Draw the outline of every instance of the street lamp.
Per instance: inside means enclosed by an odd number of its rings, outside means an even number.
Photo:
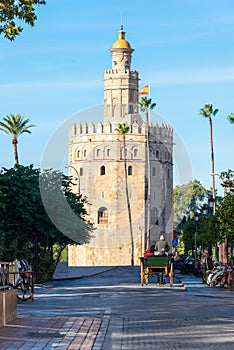
[[[77,176],[78,177],[73,179],[77,180],[77,194],[80,195],[80,177],[78,172],[76,168],[72,165],[68,165],[70,164],[64,166],[67,168],[69,168],[69,167],[73,169],[75,172]]]
[[[208,204],[210,209],[210,216],[211,218],[213,214],[215,214],[214,210],[215,206],[214,207],[215,201],[216,200],[212,197],[211,196],[208,200]]]
[[[196,212],[195,211],[194,218],[196,224],[194,238],[194,246],[195,250],[194,254],[195,262],[195,267],[196,269],[197,261],[197,236],[198,226],[199,214]]]
[[[206,216],[208,212],[208,208],[206,204],[204,204],[202,208],[202,212],[204,216]]]

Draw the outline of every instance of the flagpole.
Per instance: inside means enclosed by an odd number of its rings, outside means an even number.
[[[150,98],[150,84],[148,84],[148,98]],[[149,124],[150,122],[150,112],[149,114]],[[148,127],[149,127],[149,126],[148,125]]]

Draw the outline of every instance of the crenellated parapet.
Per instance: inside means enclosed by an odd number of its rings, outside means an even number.
[[[102,123],[100,122],[95,126],[91,121],[88,125],[86,122],[82,124],[80,123],[72,125],[69,130],[69,138],[78,138],[84,135],[89,136],[95,135],[112,134],[119,134],[115,129],[119,126],[115,123]],[[162,123],[161,125],[157,124],[152,125],[152,122],[149,126],[149,130],[150,140],[156,138],[173,138],[173,128],[169,125]],[[144,123],[140,125],[136,120],[130,126],[129,134],[138,135],[146,135],[146,124]]]
[[[136,70],[132,70],[124,69],[126,70],[112,69],[108,69],[110,70],[105,70],[104,74],[105,76],[120,75],[124,75],[128,76],[130,72],[132,78],[138,78],[138,76],[139,72]]]

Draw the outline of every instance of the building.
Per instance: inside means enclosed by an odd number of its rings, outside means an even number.
[[[172,156],[173,140],[173,129],[169,126],[149,123],[149,128],[138,112],[139,72],[131,69],[133,50],[125,37],[122,25],[117,38],[110,50],[112,57],[112,68],[104,72],[104,122],[97,125],[84,123],[72,125],[69,131],[69,169],[70,175],[78,176],[79,192],[88,199],[87,209],[90,221],[94,223],[95,229],[91,242],[84,246],[69,246],[69,266],[80,266],[107,265],[109,266],[139,264],[139,258],[149,244],[154,244],[162,232],[171,243],[172,233],[172,218],[173,162]],[[129,126],[129,131],[125,136],[125,150],[123,136],[116,130],[121,122]],[[150,163],[147,160],[147,128],[148,130],[150,154]],[[125,160],[126,164],[127,176],[125,176]],[[131,217],[132,226],[129,220],[129,213]],[[151,167],[148,172],[148,163]]]

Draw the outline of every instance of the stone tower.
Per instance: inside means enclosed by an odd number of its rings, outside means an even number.
[[[147,126],[138,113],[138,84],[139,78],[138,71],[131,69],[131,63],[133,50],[125,37],[122,25],[116,40],[110,50],[112,55],[112,69],[104,71],[104,122],[97,125],[84,123],[72,125],[69,131],[69,171],[71,176],[78,176],[79,192],[88,199],[87,210],[90,221],[94,223],[95,228],[91,242],[84,246],[69,246],[69,266],[118,265],[130,265],[133,257],[135,264],[139,264],[139,258],[143,253],[147,245],[146,237],[149,237],[150,244],[154,244],[162,232],[171,243],[172,231],[172,209],[173,167],[172,162],[173,132],[171,127],[166,125],[150,124],[148,132],[150,148],[150,171],[147,171],[146,148]],[[125,136],[125,148],[124,150],[123,136],[118,133],[117,128],[120,123],[126,123],[129,127],[129,131]],[[147,205],[148,184],[150,184],[150,206]],[[129,206],[132,220],[132,230],[130,230],[129,217]],[[126,160],[127,174],[127,183],[126,180],[124,162]],[[150,207],[150,216],[146,213]],[[129,201],[126,200],[128,191]],[[151,227],[147,233],[147,227]]]

